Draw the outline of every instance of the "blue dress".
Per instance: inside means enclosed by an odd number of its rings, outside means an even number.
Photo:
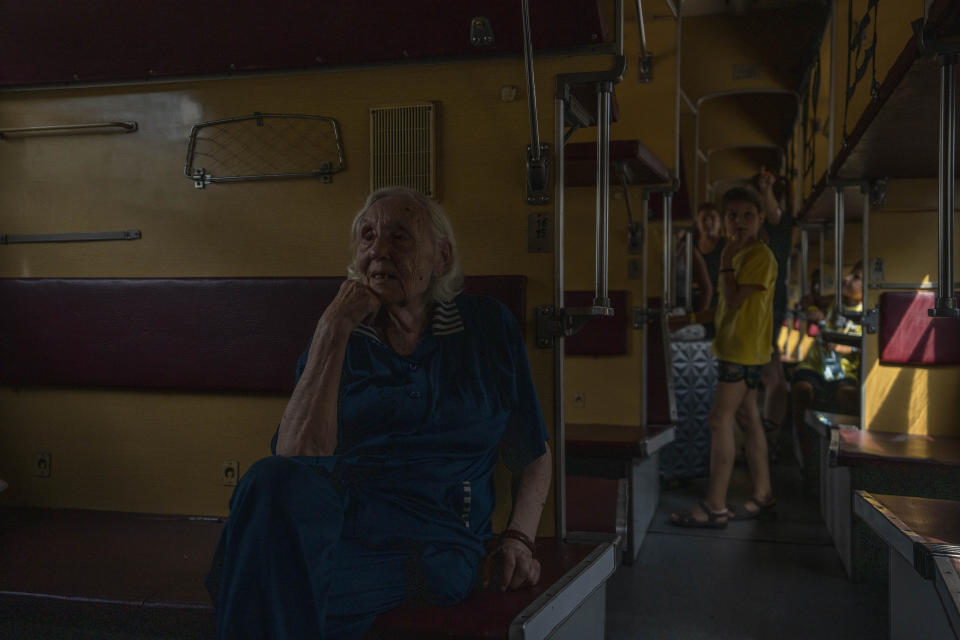
[[[243,476],[231,500],[231,510],[207,584],[217,608],[218,638],[357,637],[370,625],[376,615],[410,599],[451,605],[467,597],[474,586],[491,526],[495,495],[492,476],[499,454],[512,472],[518,472],[545,452],[547,435],[518,322],[505,306],[490,297],[459,295],[454,301],[437,305],[430,326],[411,356],[401,356],[381,341],[371,327],[361,325],[350,336],[341,375],[338,408],[338,446],[332,457],[270,457],[258,462]],[[306,363],[306,351],[297,366],[298,379]],[[276,433],[270,447],[275,454]]]

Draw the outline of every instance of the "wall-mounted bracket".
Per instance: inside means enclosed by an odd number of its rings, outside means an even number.
[[[527,186],[527,192],[526,199],[528,204],[535,205],[542,205],[550,203],[552,188],[550,182],[549,143],[541,143],[539,147],[539,154],[535,154],[531,145],[527,145],[527,160],[526,164]]]
[[[884,177],[875,180],[870,183],[870,203],[874,206],[883,206],[886,202],[888,182],[888,178]]]
[[[614,317],[614,309],[608,304],[604,306],[598,306],[556,309],[550,305],[536,307],[536,345],[540,348],[551,348],[556,338],[573,335],[578,331],[591,319],[595,317]]]
[[[638,79],[640,83],[651,83],[653,80],[653,59],[652,54],[648,53],[639,57],[638,58]]]
[[[639,222],[632,222],[628,224],[627,235],[627,246],[628,254],[633,255],[639,255],[643,253],[643,225]]]
[[[643,308],[645,307],[634,307],[632,310],[632,327],[635,329],[642,329],[659,318],[662,312],[662,309],[653,307]]]
[[[877,307],[866,310],[866,311],[863,317],[862,328],[863,326],[863,331],[869,334],[876,334],[879,330],[879,308]]]
[[[470,32],[470,42],[473,47],[485,47],[492,46],[495,42],[495,36],[489,19],[482,16],[478,16],[471,19]]]

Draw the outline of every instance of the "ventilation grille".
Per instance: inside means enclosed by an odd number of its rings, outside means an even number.
[[[416,190],[428,197],[439,200],[436,166],[436,143],[435,128],[437,107],[435,103],[414,104],[371,108],[371,191],[385,186],[405,186]]]

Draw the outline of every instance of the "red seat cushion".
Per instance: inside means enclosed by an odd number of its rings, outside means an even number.
[[[885,364],[952,365],[960,364],[960,320],[945,318],[929,318],[928,309],[935,307],[936,293],[931,291],[885,292],[881,294],[879,306],[880,310],[879,337],[880,361]]]

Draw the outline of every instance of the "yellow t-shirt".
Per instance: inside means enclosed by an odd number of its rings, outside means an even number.
[[[778,269],[775,257],[766,244],[756,241],[738,252],[733,258],[734,277],[739,285],[753,285],[762,287],[762,291],[755,291],[735,310],[729,308],[722,293],[722,273],[717,284],[720,293],[714,320],[716,332],[713,344],[713,353],[721,360],[744,365],[764,365],[770,360],[772,351],[772,319],[774,290]]]

